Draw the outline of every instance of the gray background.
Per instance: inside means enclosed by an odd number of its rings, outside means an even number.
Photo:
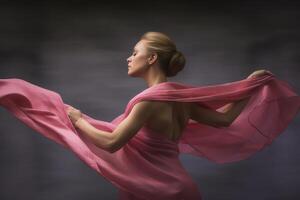
[[[133,47],[143,33],[150,31],[159,31],[167,34],[177,43],[177,48],[185,54],[187,63],[183,71],[168,80],[199,85],[205,85],[229,82],[243,79],[256,69],[268,69],[295,88],[296,93],[300,94],[300,27],[297,22],[300,18],[300,4],[295,1],[240,1],[221,3],[210,1],[206,3],[191,1],[177,3],[170,1],[159,2],[155,1],[131,1],[121,3],[113,2],[91,3],[84,1],[75,1],[56,3],[48,1],[36,3],[16,3],[1,1],[0,10],[0,78],[17,77],[60,93],[65,102],[79,108],[83,112],[97,119],[109,121],[123,112],[127,103],[133,96],[147,87],[142,79],[128,77],[126,59],[131,53]],[[74,154],[30,129],[1,107],[0,112],[0,199],[64,200],[69,199],[77,200],[84,199],[117,199],[117,191],[114,186],[84,164]],[[300,125],[299,114],[284,132],[268,147],[246,160],[234,163],[219,165],[198,157],[183,155],[179,157],[198,185],[204,199],[213,200],[253,200],[291,200],[300,198],[300,159],[299,135]]]

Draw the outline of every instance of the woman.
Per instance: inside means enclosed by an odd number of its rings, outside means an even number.
[[[74,152],[79,158],[118,188],[120,192],[121,199],[192,200],[200,200],[201,196],[196,184],[180,163],[179,153],[187,153],[197,156],[201,156],[218,163],[238,161],[247,158],[267,145],[282,132],[297,113],[300,106],[300,98],[287,83],[276,79],[273,74],[265,70],[258,70],[251,74],[247,79],[235,82],[211,86],[194,86],[168,81],[167,77],[175,76],[185,66],[185,59],[167,35],[157,32],[149,32],[144,34],[134,48],[133,55],[128,58],[128,76],[143,78],[149,87],[131,99],[126,107],[125,112],[110,122],[95,120],[69,105],[64,104],[59,94],[45,89],[19,79],[0,79],[0,104],[9,110],[19,119],[33,129]]]
[[[218,112],[198,106],[194,103],[182,103],[159,101],[144,101],[137,103],[127,119],[122,122],[113,136],[115,138],[109,138],[105,135],[93,134],[95,131],[93,127],[81,117],[81,112],[70,106],[68,110],[68,114],[73,124],[87,135],[94,143],[99,145],[99,147],[113,152],[125,145],[128,141],[142,126],[146,126],[169,138],[171,140],[178,140],[188,120],[192,119],[201,123],[219,127],[224,126],[229,126],[239,114],[249,99],[248,97],[238,103],[234,104],[234,109],[232,104],[226,106],[227,113]],[[167,77],[171,77],[175,75],[184,68],[185,63],[185,59],[181,52],[177,51],[175,44],[171,41],[169,37],[164,34],[157,32],[148,32],[142,36],[140,41],[135,46],[132,55],[127,59],[128,63],[128,74],[133,77],[138,77],[143,78],[149,87],[162,83],[167,82]],[[270,72],[266,70],[257,70],[247,78],[258,77]]]

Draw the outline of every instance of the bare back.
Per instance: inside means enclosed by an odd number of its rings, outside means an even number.
[[[171,140],[174,141],[178,140],[187,124],[188,120],[189,120],[188,103],[182,102],[160,101],[153,101],[156,112],[154,112],[146,123],[146,126],[152,130],[153,130],[159,134],[163,134],[164,135]]]

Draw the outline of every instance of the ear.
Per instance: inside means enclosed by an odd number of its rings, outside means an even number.
[[[148,59],[148,63],[151,65],[152,64],[156,61],[158,57],[157,53],[151,53]]]

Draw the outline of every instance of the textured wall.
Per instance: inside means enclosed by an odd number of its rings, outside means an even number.
[[[96,118],[109,121],[124,111],[127,102],[136,94],[147,87],[142,79],[128,77],[126,59],[131,53],[133,47],[143,33],[149,31],[159,31],[168,34],[176,43],[178,48],[186,55],[187,63],[186,68],[175,77],[168,80],[200,85],[223,83],[243,79],[256,69],[264,68],[270,70],[281,79],[289,82],[300,95],[300,27],[297,22],[300,18],[300,3],[289,1],[274,2],[268,1],[239,1],[223,4],[213,2],[201,3],[195,1],[176,3],[165,0],[163,4],[158,1],[129,1],[121,3],[111,2],[93,4],[83,1],[62,2],[54,4],[46,1],[38,3],[1,3],[0,10],[0,78],[18,77],[60,93],[65,102]],[[77,200],[86,199],[117,199],[116,188],[84,164],[74,155],[62,147],[38,134],[19,121],[0,107],[0,199],[64,200],[69,199]],[[299,199],[300,173],[300,151],[299,144],[300,116],[297,116],[287,129],[268,147],[249,159],[235,163],[220,165],[212,163],[204,159],[185,155],[180,157],[185,167],[197,182],[204,198],[210,200],[266,200]]]

